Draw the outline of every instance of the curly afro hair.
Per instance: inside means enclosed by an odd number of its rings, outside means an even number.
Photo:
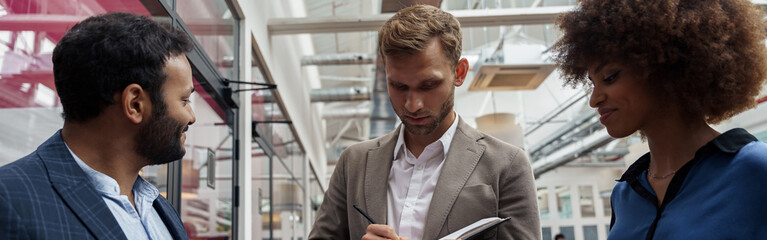
[[[767,53],[764,42],[767,25],[763,19],[764,11],[747,0],[583,0],[579,7],[558,17],[557,22],[564,35],[553,47],[555,61],[559,66],[566,84],[574,87],[588,84],[587,73],[589,66],[615,61],[641,72],[649,89],[662,99],[671,101],[687,111],[690,117],[703,117],[707,123],[716,124],[756,105],[755,97],[759,94],[767,74]]]

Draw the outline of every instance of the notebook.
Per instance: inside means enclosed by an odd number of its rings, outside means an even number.
[[[476,222],[456,231],[440,239],[441,240],[458,240],[456,239],[464,240],[468,240],[476,236],[480,235],[486,231],[495,227],[504,222],[509,220],[510,217],[505,218],[491,217],[490,218],[486,218],[476,221]]]

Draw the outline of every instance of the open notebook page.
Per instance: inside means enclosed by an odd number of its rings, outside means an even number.
[[[458,239],[468,232],[472,232],[476,233],[477,231],[472,230],[478,230],[495,225],[496,223],[506,220],[496,217],[489,217],[491,218],[486,218],[479,220],[474,223],[456,231],[440,239],[441,240],[447,240]]]

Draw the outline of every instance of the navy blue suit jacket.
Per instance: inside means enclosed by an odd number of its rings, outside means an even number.
[[[99,193],[90,183],[86,175],[74,160],[63,141],[60,130],[29,155],[0,168],[0,239],[126,239],[125,235]],[[153,205],[174,239],[189,239],[179,216],[168,200],[159,195]]]

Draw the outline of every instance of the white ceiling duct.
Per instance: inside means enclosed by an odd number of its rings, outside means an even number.
[[[373,64],[376,56],[368,54],[360,53],[339,53],[337,54],[323,54],[307,56],[302,57],[301,62],[301,66],[318,65],[343,65],[366,64]]]
[[[340,87],[338,88],[327,88],[313,89],[311,92],[311,102],[325,102],[348,101],[366,101],[371,99],[370,91],[368,87]]]
[[[323,111],[323,119],[341,119],[362,118],[369,118],[371,114],[371,111],[369,107],[348,107],[344,108],[334,108]]]

